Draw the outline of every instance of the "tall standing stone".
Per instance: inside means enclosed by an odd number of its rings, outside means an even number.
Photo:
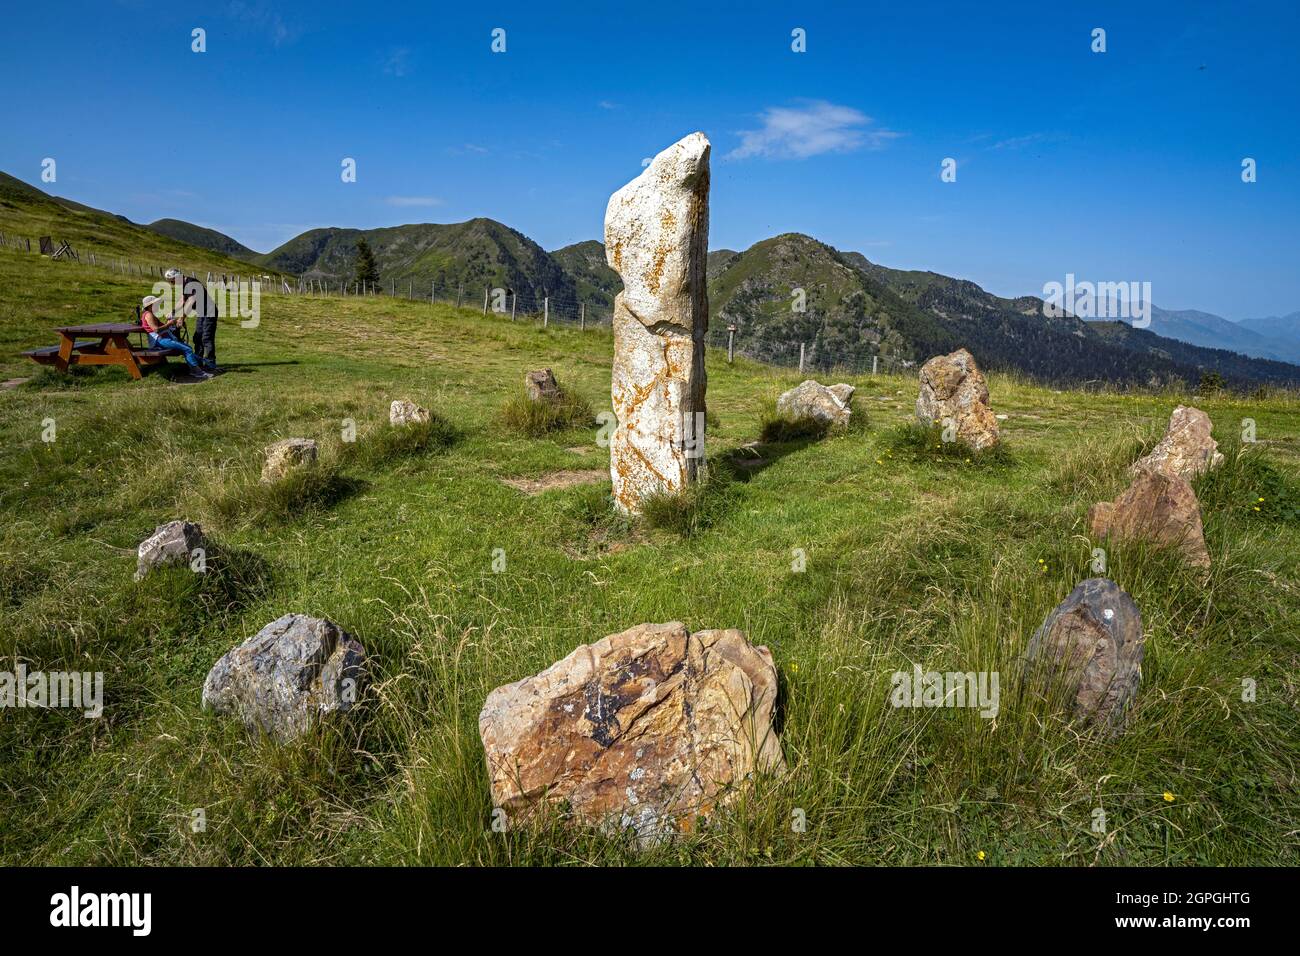
[[[703,475],[705,393],[704,342],[708,324],[707,275],[709,168],[710,142],[696,131],[657,155],[642,174],[612,195],[605,216],[605,245],[608,264],[622,277],[623,291],[616,297],[612,322],[615,342],[611,397],[618,424],[611,441],[611,472],[614,502],[621,511],[636,513],[647,495],[677,492]]]

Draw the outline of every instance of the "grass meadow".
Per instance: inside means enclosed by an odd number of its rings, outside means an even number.
[[[1206,582],[1166,553],[1112,546],[1108,573],[1137,600],[1147,639],[1142,688],[1126,734],[1110,740],[1070,723],[1055,700],[1020,693],[1012,677],[1034,628],[1091,570],[1086,508],[1123,490],[1127,464],[1157,441],[1180,394],[1061,392],[995,373],[989,385],[1006,444],[996,456],[955,455],[909,428],[916,376],[830,375],[856,385],[853,427],[821,436],[771,426],[772,400],[801,376],[711,352],[708,358],[710,484],[691,501],[661,502],[644,521],[615,518],[606,480],[527,495],[503,480],[608,468],[589,414],[609,409],[611,336],[402,300],[265,295],[257,329],[222,320],[217,350],[227,375],[189,386],[155,373],[134,384],[118,369],[65,377],[18,358],[20,349],[54,343],[54,325],[125,318],[150,283],[4,248],[0,253],[0,379],[32,379],[0,392],[0,669],[104,671],[105,712],[98,720],[68,710],[0,710],[0,864],[550,864],[1181,865],[1300,864],[1300,401],[1295,394],[1195,397],[1212,418],[1227,464],[1198,482],[1213,567]],[[495,832],[476,717],[489,690],[543,669],[578,646],[641,622],[671,620],[695,629],[737,627],[772,650],[780,675],[779,725],[788,773],[758,779],[749,794],[699,833],[651,849],[577,829]],[[279,747],[199,709],[202,680],[220,654],[291,610],[334,619],[366,645],[372,673],[358,709],[292,745]],[[1001,711],[893,709],[888,700],[891,673],[925,669],[1001,672]],[[134,583],[135,546],[160,523],[177,517],[200,522],[216,546],[207,575],[177,568]],[[322,459],[313,473],[270,490],[257,482],[264,445],[293,435],[319,439]],[[540,428],[516,414],[525,371],[550,366],[580,411]],[[390,401],[408,397],[437,413],[430,426],[396,437],[386,424]],[[1254,419],[1258,442],[1240,441],[1245,418]]]

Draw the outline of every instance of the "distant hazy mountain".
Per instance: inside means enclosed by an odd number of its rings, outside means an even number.
[[[1194,310],[1167,310],[1153,306],[1148,330],[1160,336],[1208,348],[1224,349],[1249,356],[1296,363],[1300,361],[1300,339],[1289,341],[1283,336],[1267,330],[1273,322],[1275,327],[1286,325],[1288,319],[1247,320],[1243,322],[1234,322],[1210,313]]]
[[[1275,342],[1284,343],[1296,351],[1292,354],[1300,354],[1300,310],[1285,316],[1242,320],[1235,324]]]

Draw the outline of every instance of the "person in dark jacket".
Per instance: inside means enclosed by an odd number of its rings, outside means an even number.
[[[169,269],[163,276],[174,284],[176,302],[180,303],[173,314],[194,318],[193,348],[204,370],[215,373],[220,371],[217,365],[215,341],[217,322],[217,306],[205,283],[196,278],[185,275],[176,269]]]

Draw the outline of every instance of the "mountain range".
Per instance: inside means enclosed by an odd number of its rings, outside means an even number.
[[[936,353],[967,347],[990,369],[1015,370],[1041,381],[1075,385],[1093,382],[1196,385],[1204,373],[1214,372],[1239,389],[1263,384],[1300,385],[1300,351],[1300,314],[1235,323],[1205,312],[1152,309],[1151,327],[1141,330],[1119,321],[1087,321],[1068,315],[1048,318],[1039,297],[998,297],[970,281],[930,272],[893,269],[796,232],[760,241],[742,252],[720,248],[709,253],[710,345],[726,346],[728,325],[735,325],[737,349],[755,358],[780,363],[796,361],[802,343],[809,368],[862,367],[875,354],[913,365]],[[365,237],[375,254],[383,286],[447,292],[461,287],[472,302],[485,286],[512,289],[527,311],[549,296],[554,304],[582,304],[607,313],[622,283],[605,261],[603,244],[591,239],[548,252],[519,231],[485,217],[454,224],[423,223],[365,230],[337,227],[308,230],[268,253],[257,253],[218,231],[170,218],[143,226],[54,196],[0,173],[0,229],[28,226],[35,208],[48,235],[71,230],[74,243],[95,244],[92,226],[112,231],[113,243],[165,242],[166,255],[189,262],[205,253],[217,257],[216,269],[236,261],[270,271],[333,282],[351,279],[357,238]]]

